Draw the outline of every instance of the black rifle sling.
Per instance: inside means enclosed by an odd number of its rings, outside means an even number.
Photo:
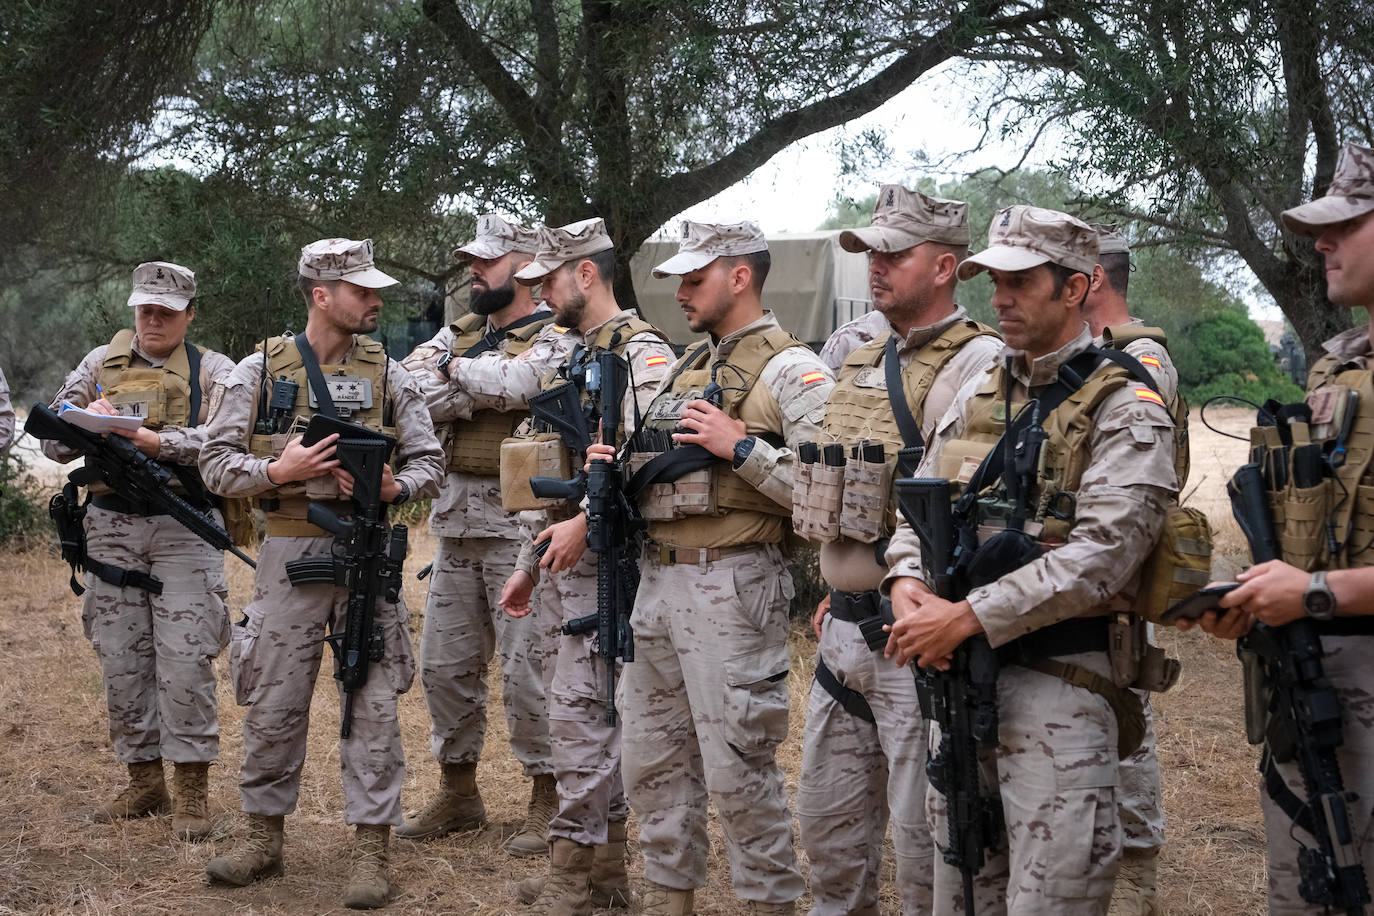
[[[876,721],[870,705],[862,693],[842,684],[838,680],[825,664],[819,653],[816,657],[815,679],[828,694],[850,714],[871,724]]]
[[[293,338],[307,375],[307,381],[316,398],[318,412],[335,419],[339,416],[330,394],[317,358],[304,333]]]
[[[189,382],[189,418],[186,427],[191,428],[199,425],[199,417],[202,401],[202,394],[200,382],[200,371],[201,355],[199,350],[188,341],[184,343],[187,355]]]
[[[904,444],[907,448],[923,448],[925,444],[918,424],[914,417],[906,400],[897,348],[896,335],[890,333],[885,347],[884,364],[885,381],[889,401]]]
[[[488,332],[475,344],[460,354],[461,358],[473,358],[496,348],[504,335],[528,324],[547,318],[549,313],[541,311],[536,311],[499,328]]]

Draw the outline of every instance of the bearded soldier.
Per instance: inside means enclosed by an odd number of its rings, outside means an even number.
[[[236,367],[214,415],[200,465],[209,487],[226,496],[254,496],[267,516],[267,538],[260,551],[253,599],[232,629],[231,666],[236,701],[248,707],[243,724],[244,759],[239,783],[248,828],[231,850],[207,863],[211,879],[240,886],[283,871],[284,816],[296,808],[307,737],[310,704],[327,634],[342,631],[349,590],[330,584],[291,585],[284,564],[302,557],[332,557],[336,539],[306,519],[311,502],[322,504],[341,517],[352,516],[353,477],[335,459],[335,433],[307,447],[298,433],[314,412],[329,404],[351,423],[395,437],[395,470],[383,468],[380,497],[392,505],[438,494],[444,460],[421,392],[409,374],[366,334],[376,329],[382,302],[378,290],[398,282],[375,267],[371,240],[326,239],[303,247],[298,264],[298,285],[308,309],[305,333],[272,339]],[[405,772],[396,698],[410,687],[415,667],[403,596],[392,602],[380,593],[375,603],[374,624],[381,635],[382,650],[356,695],[350,734],[339,743],[346,823],[356,826],[345,906],[364,909],[383,905],[388,897],[387,850],[391,827],[401,823],[400,791]]]
[[[1138,696],[1114,683],[1108,632],[1117,597],[1130,590],[1161,532],[1175,488],[1173,420],[1145,370],[1125,367],[1094,346],[1081,310],[1099,254],[1095,231],[1085,223],[1060,212],[1016,205],[994,215],[987,248],[959,266],[961,280],[988,269],[994,283],[993,303],[1007,346],[991,369],[968,382],[937,429],[915,477],[947,480],[969,492],[955,515],[961,543],[979,545],[955,570],[969,584],[957,594],[936,595],[927,580],[945,576],[947,557],[923,557],[920,543],[905,519],[892,539],[884,588],[890,590],[895,618],[886,651],[899,662],[946,668],[966,640],[985,639],[999,659],[993,668],[996,730],[982,751],[979,796],[1001,811],[990,834],[986,860],[976,878],[935,856],[935,913],[1100,914],[1107,908],[1120,858],[1117,763],[1136,746],[1143,725]],[[927,796],[934,836],[944,843],[957,812],[933,786]],[[929,745],[944,756],[938,727]]]
[[[882,556],[896,520],[890,481],[911,474],[915,463],[898,461],[902,448],[920,449],[962,385],[988,367],[1002,343],[993,330],[970,320],[954,298],[957,266],[968,253],[967,205],[889,185],[880,189],[871,227],[842,232],[839,243],[848,251],[868,251],[870,291],[884,326],[872,341],[850,348],[836,338],[857,336],[842,327],[826,346],[847,349],[826,408],[821,447],[839,445],[848,455],[843,469],[815,461],[793,494],[799,530],[819,543],[820,570],[830,590],[814,618],[819,642],[816,677],[808,706],[797,804],[802,838],[811,864],[812,914],[876,914],[883,843],[890,807],[899,894],[907,916],[930,913],[933,844],[925,816],[927,738],[912,676],[870,649],[860,624],[879,615],[878,588],[887,570]],[[841,487],[818,477],[833,472]]]
[[[184,839],[202,839],[208,834],[207,771],[218,754],[218,718],[212,662],[229,638],[223,555],[168,515],[119,495],[97,481],[89,484],[90,500],[85,508],[86,570],[82,613],[83,629],[100,658],[109,714],[110,735],[118,757],[128,766],[130,784],[95,813],[103,821],[165,812],[169,806],[162,759],[174,762],[173,830]],[[225,355],[186,342],[186,333],[196,314],[194,272],[169,262],[147,262],[135,268],[128,306],[133,309],[134,329],[119,331],[110,342],[91,351],[68,377],[51,403],[55,411],[65,402],[99,413],[143,418],[143,425],[132,431],[115,430],[175,474],[175,488],[215,516],[196,471],[214,390],[228,379],[234,365]],[[42,440],[43,453],[55,460],[70,463],[77,454],[55,440]]]
[[[464,362],[486,354],[507,362],[530,350],[538,334],[553,321],[548,308],[536,306],[528,287],[513,282],[513,274],[534,259],[538,234],[491,214],[479,219],[477,239],[453,251],[456,260],[468,264],[472,277],[471,312],[416,349],[404,363],[431,398],[430,408],[445,448],[447,474],[441,496],[431,509],[430,526],[439,539],[426,607],[420,650],[421,679],[431,719],[431,751],[442,767],[440,793],[396,831],[396,836],[418,839],[481,826],[486,811],[475,781],[486,726],[487,666],[499,645],[505,711],[512,751],[534,783],[527,818],[505,847],[514,855],[538,855],[547,852],[547,828],[557,802],[540,657],[542,636],[535,615],[517,621],[499,610],[499,591],[514,572],[521,542],[517,519],[501,507],[499,449],[529,412],[521,410],[480,409],[461,419],[453,417],[453,399],[446,397],[454,372],[462,379]]]
[[[790,812],[775,752],[788,730],[788,604],[794,589],[780,549],[790,523],[796,445],[816,440],[832,376],[815,354],[762,309],[761,291],[771,262],[765,238],[756,223],[716,224],[684,221],[680,253],[654,269],[657,276],[681,276],[678,297],[692,330],[709,334],[676,362],[630,449],[630,465],[641,468],[630,484],[649,529],[633,616],[636,652],[621,687],[627,792],[640,819],[646,878],[645,914],[691,913],[694,890],[706,883],[707,801],[714,801],[725,828],[734,889],[754,913],[790,913],[804,886],[795,862]]]

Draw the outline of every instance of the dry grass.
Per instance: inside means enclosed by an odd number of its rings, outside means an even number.
[[[342,823],[337,750],[338,711],[333,684],[326,674],[317,684],[311,738],[298,811],[287,820],[286,875],[241,890],[208,885],[203,866],[237,827],[241,711],[230,696],[225,659],[219,660],[223,763],[211,769],[211,808],[217,836],[207,843],[185,844],[172,840],[167,817],[114,825],[91,824],[84,812],[119,789],[124,775],[108,742],[98,663],[80,631],[78,601],[67,588],[67,570],[56,557],[38,552],[6,556],[0,582],[0,787],[0,913],[49,914],[281,914],[343,912],[339,902],[347,870],[348,832]],[[1243,741],[1238,669],[1229,646],[1170,632],[1160,639],[1185,661],[1183,682],[1156,702],[1170,841],[1161,864],[1163,912],[1177,914],[1251,914],[1264,912],[1263,845],[1252,750]],[[425,844],[394,842],[392,875],[398,890],[389,912],[439,914],[515,914],[523,910],[510,896],[513,881],[542,870],[544,862],[510,859],[501,848],[523,813],[528,787],[508,749],[502,716],[493,717],[479,777],[493,823],[485,829]],[[1193,422],[1193,504],[1206,509],[1223,533],[1223,559],[1234,564],[1241,554],[1220,485],[1244,455],[1244,445],[1215,436]],[[418,683],[401,701],[403,736],[411,767],[403,794],[407,808],[436,787],[438,771],[427,751],[427,716]],[[800,763],[802,718],[813,665],[814,641],[799,630],[794,641],[793,728],[779,755],[793,790]],[[696,897],[702,914],[742,913],[731,891],[719,830],[714,824],[709,886]],[[233,607],[246,603],[252,582],[246,566],[229,560]],[[407,569],[412,573],[433,556],[433,539],[417,531]],[[406,589],[417,639],[424,586],[411,578]],[[1225,417],[1228,427],[1242,432],[1249,421],[1239,411]],[[897,913],[897,901],[887,889],[883,909]]]

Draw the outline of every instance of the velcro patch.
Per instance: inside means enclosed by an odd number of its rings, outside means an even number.
[[[1151,356],[1142,356],[1139,361],[1144,365],[1150,366],[1156,368],[1162,368],[1161,362],[1158,358]]]
[[[665,365],[667,362],[667,357],[663,355],[652,355],[645,358],[645,366],[654,366]]]
[[[806,373],[801,377],[801,381],[805,384],[809,385],[815,382],[826,380],[826,373],[819,371],[812,371],[807,373]]]
[[[1150,389],[1141,387],[1136,387],[1135,392],[1138,399],[1149,401],[1164,406],[1164,402],[1160,395]]]

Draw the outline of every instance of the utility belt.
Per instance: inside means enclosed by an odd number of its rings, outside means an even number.
[[[726,557],[756,551],[768,545],[756,543],[749,543],[724,547],[695,548],[687,547],[672,547],[652,542],[646,542],[645,559],[663,565],[700,565],[704,563],[715,562]]]
[[[311,501],[303,498],[276,498],[260,500],[260,507],[266,516],[266,532],[269,537],[321,537],[332,536],[325,530],[307,521],[305,517]],[[316,502],[343,519],[351,518],[353,511],[352,500],[340,500],[320,501]]]
[[[111,493],[92,495],[90,503],[96,507],[104,510],[124,514],[151,517],[167,513],[154,507]]]

